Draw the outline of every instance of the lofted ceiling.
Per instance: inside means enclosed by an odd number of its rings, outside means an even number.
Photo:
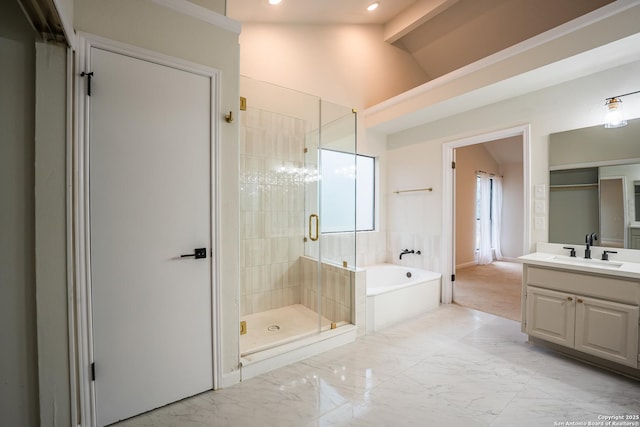
[[[588,13],[615,0],[379,0],[380,7],[372,13],[365,9],[374,0],[284,0],[278,5],[269,5],[267,0],[227,0],[227,16],[244,23],[303,24],[375,24],[384,26],[384,40],[410,53],[426,74],[428,81],[446,74]]]

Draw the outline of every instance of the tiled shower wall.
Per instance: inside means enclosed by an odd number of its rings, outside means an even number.
[[[351,323],[357,319],[352,319],[352,297],[354,292],[355,278],[353,271],[342,267],[333,265],[323,262],[321,265],[321,279],[322,307],[321,312],[322,316],[334,322],[343,322]],[[303,279],[301,293],[301,303],[314,311],[318,312],[317,260],[311,258],[303,257],[301,260],[301,266]]]
[[[241,315],[245,315],[300,303],[300,257],[303,253],[304,215],[304,177],[300,173],[303,163],[306,121],[259,109],[249,108],[240,114],[240,159],[241,265],[240,296]]]
[[[241,251],[240,310],[242,316],[299,303],[317,311],[317,261],[303,257],[305,251],[303,240],[306,233],[305,210],[305,178],[303,174],[305,137],[308,132],[306,121],[259,109],[249,108],[240,114],[240,173]],[[335,322],[352,322],[353,274],[350,270],[322,263],[322,315]],[[353,267],[355,251],[353,233],[323,236],[323,257],[340,265],[344,259]],[[309,200],[308,211],[315,211],[312,207],[315,201]],[[308,249],[314,251],[311,244]]]

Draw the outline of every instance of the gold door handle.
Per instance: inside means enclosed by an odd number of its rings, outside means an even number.
[[[313,241],[317,241],[319,236],[319,216],[316,214],[311,214],[309,217],[309,239]],[[312,224],[314,217],[315,219],[315,238],[312,234]]]

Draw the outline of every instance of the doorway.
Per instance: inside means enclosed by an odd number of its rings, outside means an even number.
[[[485,299],[496,307],[489,304],[485,307],[471,307],[518,320],[520,310],[520,301],[515,293],[513,303],[505,302],[512,307],[511,314],[496,310],[497,302],[491,295],[504,295],[505,281],[519,293],[521,277],[521,267],[517,262],[517,257],[529,251],[529,208],[530,202],[529,181],[529,126],[522,126],[451,142],[443,146],[443,164],[451,164],[451,168],[445,168],[443,175],[443,216],[444,220],[443,247],[444,271],[452,274],[443,274],[443,302],[457,302],[456,290],[460,290],[459,299],[467,301],[465,305],[471,306],[470,302]],[[511,192],[518,193],[520,197],[515,206],[511,203],[509,215],[503,215],[504,235],[517,235],[518,239],[509,239],[503,260],[488,265],[481,272],[474,269],[486,266],[477,266],[476,229],[477,216],[475,209],[476,180],[479,172],[487,172],[510,176],[515,173],[517,179],[509,179],[503,186],[512,185]],[[509,152],[517,152],[520,167],[512,165],[513,161],[502,158]],[[515,151],[507,150],[505,144],[515,144],[520,150]],[[460,196],[469,193],[462,203]],[[486,162],[477,162],[483,156]],[[463,289],[463,281],[468,285]],[[477,291],[484,292],[482,297]],[[491,168],[495,171],[484,171]]]
[[[626,217],[625,188],[626,188],[625,177],[601,177],[599,180],[599,190],[600,194],[599,201],[600,231],[600,245],[609,247],[622,248],[627,247],[626,236],[627,236],[626,227],[627,222]]]
[[[79,254],[79,269],[87,272],[78,283],[79,293],[87,297],[78,301],[78,356],[80,369],[79,380],[81,411],[91,417],[97,425],[106,425],[214,388],[219,367],[218,346],[215,331],[219,316],[216,274],[218,247],[215,221],[217,206],[215,173],[217,72],[109,41],[84,39],[77,68],[85,72],[78,84],[79,124],[83,131],[78,143],[78,184],[85,192],[78,191],[78,232],[87,245]]]

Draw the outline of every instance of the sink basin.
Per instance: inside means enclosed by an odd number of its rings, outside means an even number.
[[[559,255],[555,255],[550,258],[550,260],[569,264],[601,268],[613,269],[617,269],[621,267],[624,263],[613,261],[607,261],[596,259],[589,259],[573,257]]]

